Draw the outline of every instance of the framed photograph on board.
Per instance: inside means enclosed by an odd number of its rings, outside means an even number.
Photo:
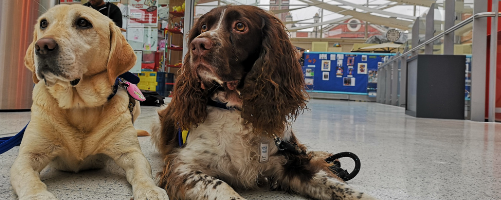
[[[360,74],[367,74],[367,63],[359,63],[358,65],[358,69],[357,73]]]
[[[330,71],[330,67],[331,61],[329,60],[323,60],[322,63],[321,71]]]
[[[346,86],[355,86],[355,78],[354,78],[347,77],[343,78],[343,85]]]
[[[307,67],[305,76],[308,77],[313,77],[314,76],[314,72],[313,69],[309,68],[308,69]]]
[[[348,57],[347,60],[347,65],[349,66],[353,66],[354,64],[354,57]]]
[[[313,85],[313,79],[311,78],[305,78],[305,84],[308,85]]]
[[[323,72],[322,79],[323,80],[329,80],[329,72]]]

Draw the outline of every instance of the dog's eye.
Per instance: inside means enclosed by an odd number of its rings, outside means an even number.
[[[237,24],[236,22],[235,29],[238,31],[243,32],[245,30],[245,26],[242,22],[238,22]]]
[[[88,21],[86,19],[80,18],[79,20],[78,18],[76,25],[80,28],[85,28],[83,29],[91,28],[92,26],[92,24]]]
[[[48,24],[47,20],[43,19],[44,20],[41,20],[40,24],[40,28],[43,29],[45,29],[48,25]]]
[[[207,31],[207,26],[205,24],[201,26],[201,31],[202,33]]]

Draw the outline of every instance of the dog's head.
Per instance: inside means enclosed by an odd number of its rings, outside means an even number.
[[[280,134],[288,121],[293,120],[305,106],[307,97],[304,86],[304,81],[302,71],[296,56],[296,51],[291,43],[283,25],[280,20],[260,8],[252,6],[226,6],[213,9],[199,19],[190,31],[189,38],[189,51],[185,58],[181,74],[177,79],[171,104],[176,110],[172,117],[177,120],[180,128],[186,128],[204,121],[207,115],[206,110],[208,99],[213,97],[213,92],[224,90],[227,99],[231,98],[239,100],[242,117],[253,125],[254,130],[260,133],[273,133]],[[227,97],[231,93],[235,97]]]
[[[97,11],[91,8],[79,5],[59,5],[50,9],[38,19],[36,24],[32,43],[30,44],[25,57],[25,64],[33,73],[33,81],[37,83],[42,80],[49,88],[57,84],[61,87],[76,87],[83,81],[89,81],[94,75],[105,73],[107,74],[107,84],[113,84],[117,76],[128,71],[135,63],[136,57],[132,49],[125,39],[120,30],[110,19]]]

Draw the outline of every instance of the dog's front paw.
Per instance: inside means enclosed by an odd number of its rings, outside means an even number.
[[[20,200],[57,200],[57,198],[51,193],[47,191],[44,191],[36,194],[32,194],[24,196],[20,196],[19,199]]]
[[[150,186],[144,186],[136,188],[133,193],[134,197],[134,200],[167,200],[169,199],[167,194],[165,190],[158,187],[154,185]]]

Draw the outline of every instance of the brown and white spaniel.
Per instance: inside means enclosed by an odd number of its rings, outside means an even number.
[[[191,30],[188,38],[190,51],[185,58],[181,73],[176,82],[172,100],[168,107],[159,111],[160,125],[155,127],[153,140],[157,148],[164,156],[166,165],[160,176],[159,185],[166,190],[171,199],[244,199],[232,188],[252,189],[265,186],[271,189],[281,189],[318,199],[373,199],[365,194],[354,190],[328,169],[330,165],[323,160],[330,154],[322,152],[308,152],[291,131],[291,124],[306,107],[308,97],[301,68],[296,58],[296,52],[282,23],[272,15],[254,6],[222,6],[214,9],[202,16]],[[275,136],[295,145],[297,152],[279,150],[273,141]],[[182,130],[190,130],[185,144]]]

